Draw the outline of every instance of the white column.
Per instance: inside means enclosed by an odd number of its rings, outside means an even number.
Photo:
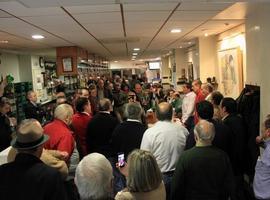
[[[270,25],[269,21],[270,17],[270,3],[258,3],[249,5],[249,11],[247,16],[246,25],[246,36],[247,58],[247,78],[246,83],[257,84],[261,86],[260,111],[261,122],[265,119],[266,115],[270,113],[270,94],[269,90],[270,86],[270,47],[269,43],[270,29]]]
[[[187,66],[185,50],[183,49],[177,49],[175,50],[175,54],[176,70],[176,78],[177,82],[179,77],[180,79],[182,76],[182,70],[185,69],[185,76],[187,73]]]

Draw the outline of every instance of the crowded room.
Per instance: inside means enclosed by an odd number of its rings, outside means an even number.
[[[270,98],[269,87],[270,61],[268,40],[270,33],[270,0],[140,0],[0,0],[0,200],[270,200]]]

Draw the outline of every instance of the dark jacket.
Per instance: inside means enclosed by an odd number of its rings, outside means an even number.
[[[88,153],[90,153],[97,152],[102,154],[107,157],[109,157],[113,156],[111,144],[112,136],[112,134],[115,128],[118,124],[118,123],[117,119],[111,116],[111,115],[107,113],[103,113],[99,112],[101,113],[96,114],[93,118],[89,123],[87,127],[86,138],[87,147]]]
[[[114,131],[112,137],[112,143],[113,149],[116,154],[120,152],[122,152],[125,154],[125,158],[127,158],[127,157],[131,151],[135,149],[139,149],[141,144],[142,138],[144,133],[147,128],[146,126],[139,122],[129,121],[125,121],[117,126]]]
[[[33,118],[37,120],[41,123],[42,123],[43,113],[43,111],[39,105],[36,105],[36,106],[29,101],[25,104],[24,108],[26,120],[27,119]]]
[[[63,184],[60,173],[55,169],[46,165],[38,158],[34,156],[29,154],[19,153],[16,157],[14,162],[13,162],[0,166],[0,199],[5,200],[55,200],[65,200],[66,196]]]
[[[246,134],[247,132],[242,117],[236,114],[230,114],[224,119],[223,120],[224,124],[228,126],[230,129],[232,135],[231,158],[231,162],[233,170],[235,176],[239,176],[243,175],[244,169],[246,162],[246,157],[245,159],[246,154],[247,140]]]
[[[207,146],[203,147],[194,147],[182,153],[177,163],[172,182],[171,189],[171,200],[177,200],[179,199],[184,200],[227,200],[229,196],[234,198],[235,192],[235,185],[231,165],[228,156],[221,150],[215,147],[211,146]]]
[[[10,124],[8,117],[7,117],[4,115],[0,113],[0,152],[4,150],[5,149],[10,146],[11,138],[12,140],[11,136],[12,132]]]

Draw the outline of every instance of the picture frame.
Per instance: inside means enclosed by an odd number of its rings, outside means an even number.
[[[72,57],[64,57],[66,58],[62,58],[63,73],[64,72],[72,72],[73,70],[73,68]]]
[[[226,49],[218,51],[218,57],[219,79],[220,79],[219,84],[220,85],[219,89],[223,94],[226,97],[231,97],[235,99],[239,96],[240,93],[243,88],[243,60],[242,53],[239,47],[234,48]]]

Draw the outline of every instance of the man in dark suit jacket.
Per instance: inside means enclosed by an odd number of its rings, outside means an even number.
[[[125,107],[125,114],[127,118],[127,120],[117,126],[114,131],[112,137],[112,143],[113,149],[115,153],[123,152],[124,153],[126,158],[131,151],[137,148],[139,149],[140,147],[143,135],[147,127],[141,123],[142,108],[141,107],[139,103],[135,103],[131,102],[132,103],[128,103]]]
[[[0,199],[7,200],[26,200],[30,199],[41,200],[46,200],[48,199],[53,200],[66,199],[63,182],[62,182],[60,173],[55,169],[44,164],[40,159],[42,153],[44,141],[45,143],[49,137],[43,134],[43,129],[38,121],[34,119],[26,119],[21,122],[17,132],[17,138],[14,139],[11,144],[19,152],[13,162],[0,166]]]
[[[109,99],[104,98],[100,100],[99,105],[99,113],[95,115],[88,125],[86,135],[86,140],[88,152],[89,153],[97,152],[102,154],[106,157],[108,158],[112,156],[113,156],[112,148],[111,143],[112,138],[112,134],[115,128],[118,124],[118,123],[117,119],[111,116],[110,111],[112,111],[112,107],[111,103]]]
[[[35,92],[33,91],[29,91],[27,94],[27,102],[24,108],[25,113],[25,117],[28,119],[32,119],[31,118],[37,119],[40,123],[42,123],[43,113],[42,109],[40,107],[37,103],[37,96]]]
[[[210,102],[204,100],[204,101],[199,102],[196,106],[196,110],[200,121],[202,119],[212,122],[215,128],[215,136],[212,143],[214,147],[215,146],[226,152],[231,159],[231,140],[232,134],[230,129],[223,123],[219,121],[213,119],[212,120],[214,111],[213,106]],[[188,136],[186,143],[186,148],[184,149],[189,149],[195,146],[196,142],[194,138],[194,131],[192,130],[190,134]]]
[[[232,138],[231,153],[232,151],[231,161],[234,174],[236,183],[238,199],[246,199],[244,192],[244,181],[243,176],[246,163],[246,157],[245,159],[247,148],[247,143],[246,132],[243,119],[242,118],[237,112],[237,104],[235,100],[231,98],[227,97],[222,100],[220,105],[221,107],[221,113],[222,119],[225,125],[229,127],[232,134]]]

